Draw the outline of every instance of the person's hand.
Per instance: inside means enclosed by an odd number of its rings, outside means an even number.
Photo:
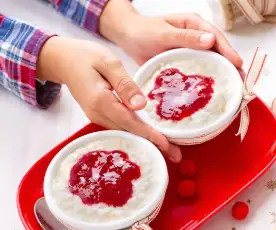
[[[170,15],[163,17],[155,17],[151,18],[147,17],[137,17],[137,22],[133,28],[134,29],[129,29],[128,35],[131,42],[124,42],[118,44],[139,63],[143,63],[153,56],[164,51],[175,48],[188,48],[205,50],[214,48],[218,52],[234,64],[237,68],[241,68],[242,64],[242,60],[235,50],[231,46],[223,34],[213,25],[196,14],[178,14],[174,15]]]
[[[111,8],[108,8],[106,14],[110,14],[110,17],[103,15],[103,23],[100,31],[103,35],[117,44],[128,54],[134,58],[138,64],[142,64],[152,57],[162,52],[176,48],[187,48],[207,50],[212,49],[218,52],[230,61],[239,69],[242,67],[242,59],[238,54],[231,46],[223,34],[213,25],[205,20],[197,14],[178,14],[159,17],[150,17],[142,16],[135,12],[129,13],[125,22],[117,25],[114,21],[117,18],[111,14]],[[113,28],[107,26],[109,18],[113,19]]]
[[[173,162],[179,162],[182,156],[180,150],[177,146],[170,144],[164,136],[141,121],[136,117],[133,111],[141,109],[146,105],[146,100],[140,90],[130,78],[119,60],[106,48],[95,43],[89,41],[52,37],[46,43],[40,52],[37,69],[37,75],[39,79],[53,81],[51,82],[63,83],[67,85],[71,93],[91,121],[104,127],[117,130],[125,130],[148,139],[153,143]],[[118,96],[117,98],[112,90],[115,90]]]

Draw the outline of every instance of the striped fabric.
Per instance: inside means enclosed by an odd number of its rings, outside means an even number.
[[[261,13],[258,9],[253,3],[252,1],[248,0],[233,0],[247,18],[252,24],[256,24],[262,22],[264,19]]]
[[[226,19],[230,20],[229,23],[233,23],[231,21],[235,20],[242,15],[246,17],[251,24],[257,24],[261,22],[274,23],[276,23],[276,0],[220,0],[224,10]]]
[[[43,108],[47,108],[60,92],[61,85],[50,82],[42,83],[36,80],[36,68],[39,52],[44,44],[52,35],[44,33],[40,30],[21,21],[17,21],[0,14],[0,85],[9,90],[29,104]],[[98,28],[99,18],[108,0],[42,0],[47,2],[66,17],[78,25],[97,34]]]

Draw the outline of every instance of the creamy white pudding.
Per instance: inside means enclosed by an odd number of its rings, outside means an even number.
[[[199,58],[193,59],[184,58],[162,63],[159,66],[148,78],[141,87],[142,91],[147,98],[147,105],[144,110],[148,115],[148,117],[154,126],[158,126],[162,128],[169,128],[172,130],[184,130],[203,128],[209,125],[224,115],[228,108],[231,97],[235,92],[235,81],[231,81],[231,76],[225,67],[212,60],[201,59]]]
[[[65,157],[57,168],[56,172],[53,176],[52,185],[52,196],[54,201],[65,214],[71,218],[90,223],[104,223],[124,219],[130,217],[141,210],[151,201],[159,188],[160,181],[158,179],[159,169],[154,163],[153,156],[147,152],[141,143],[117,137],[104,137],[93,141],[87,145],[72,152]]]

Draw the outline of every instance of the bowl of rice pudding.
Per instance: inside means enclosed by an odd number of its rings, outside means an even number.
[[[161,153],[152,143],[145,139],[123,131],[100,131],[79,138],[69,144],[58,153],[50,164],[47,170],[44,181],[44,190],[45,198],[50,210],[54,216],[66,225],[69,229],[90,230],[102,230],[131,229],[134,225],[138,227],[144,224],[148,224],[157,214],[162,204],[168,183],[168,174],[165,161]]]
[[[160,54],[154,57],[144,64],[136,73],[134,80],[141,89],[147,100],[147,104],[144,109],[136,112],[137,116],[142,120],[166,136],[171,142],[182,145],[186,145],[199,144],[208,141],[221,133],[228,127],[237,115],[243,96],[243,82],[235,66],[222,56],[212,51],[202,51],[183,48],[168,51]]]

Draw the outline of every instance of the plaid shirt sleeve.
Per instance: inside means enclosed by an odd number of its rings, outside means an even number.
[[[50,82],[41,83],[36,80],[36,66],[39,52],[46,41],[52,36],[44,33],[38,29],[22,22],[11,19],[0,14],[0,85],[14,93],[16,95],[30,104],[44,108],[49,106],[60,91],[61,85]]]
[[[59,12],[61,13],[67,18],[73,22],[81,27],[93,32],[94,33],[98,33],[99,18],[109,0],[42,0],[46,2],[47,2],[52,6]]]
[[[36,68],[39,52],[46,41],[52,36],[44,33],[38,29],[25,23],[11,19],[0,14],[0,84],[30,104],[43,108],[47,108],[58,94],[60,91],[61,85],[50,82],[43,83],[36,80]],[[43,0],[52,5],[57,11],[61,12],[64,16],[78,25],[97,34],[98,30],[99,18],[109,0]]]

